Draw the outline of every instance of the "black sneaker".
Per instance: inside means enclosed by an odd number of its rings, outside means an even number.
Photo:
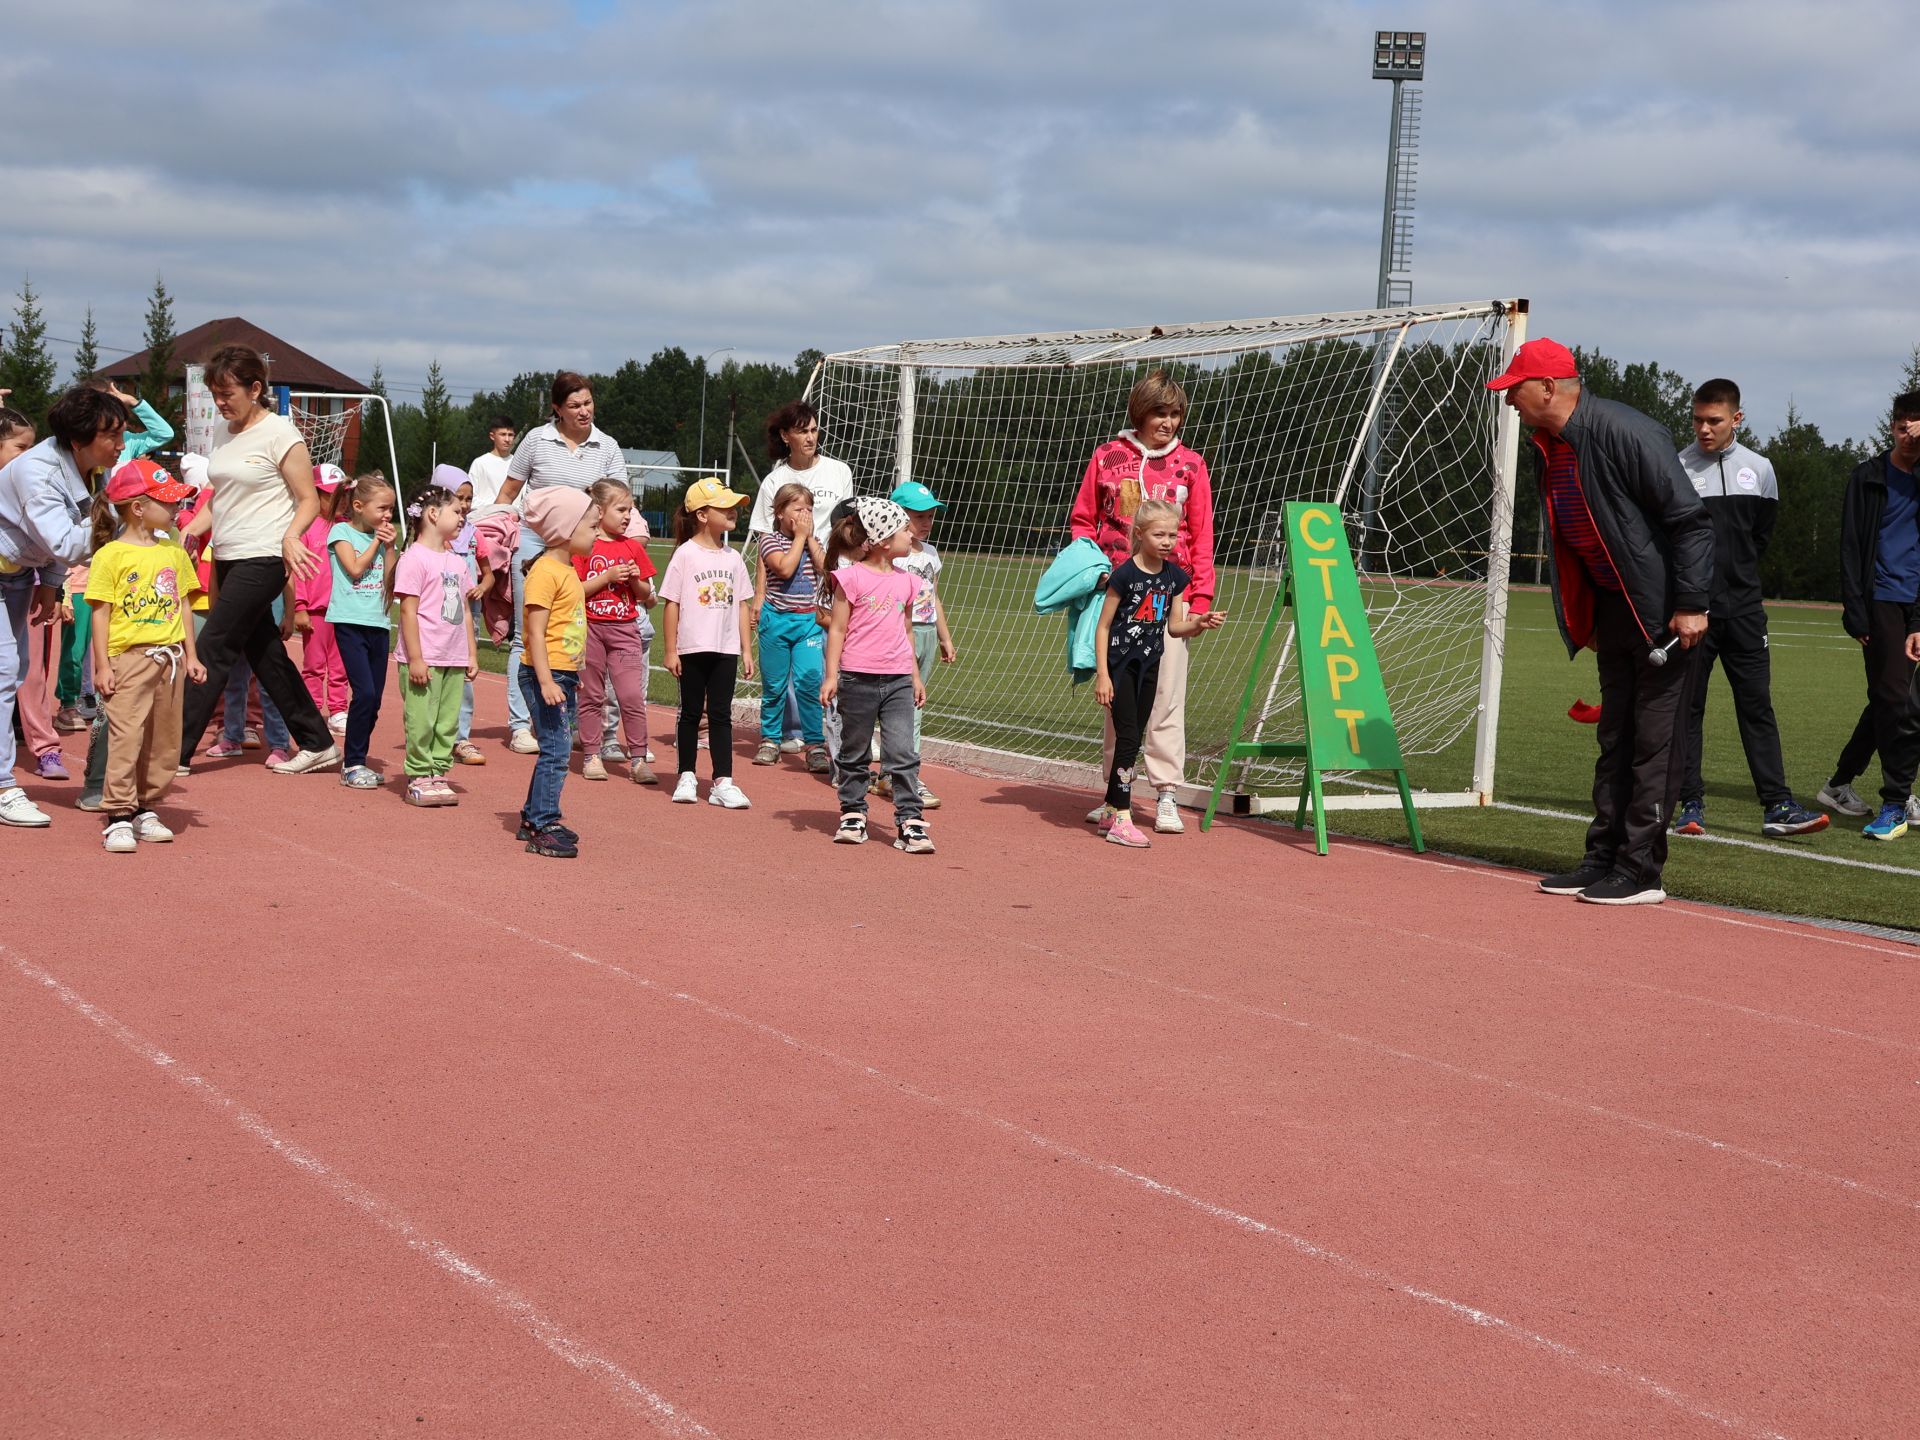
[[[527,853],[550,858],[576,858],[578,854],[577,837],[560,825],[552,825],[533,833],[526,845]]]
[[[538,832],[528,821],[522,818],[517,829],[516,839],[521,842],[531,841]],[[546,828],[551,832],[564,836],[568,841],[577,845],[579,837],[577,833],[562,824],[557,823]]]
[[[1545,876],[1539,882],[1538,888],[1541,892],[1552,895],[1577,895],[1592,885],[1606,878],[1609,873],[1605,868],[1584,863],[1571,872]]]
[[[1611,905],[1634,905],[1662,903],[1666,897],[1664,890],[1655,882],[1648,882],[1615,871],[1578,892],[1578,900],[1588,903]]]
[[[1795,800],[1789,799],[1766,807],[1763,818],[1763,834],[1770,837],[1780,837],[1812,833],[1826,829],[1830,823],[1830,817],[1826,814],[1803,807]]]

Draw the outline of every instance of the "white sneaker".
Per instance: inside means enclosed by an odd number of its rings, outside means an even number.
[[[331,714],[328,722],[330,730],[337,735],[343,735],[347,725],[347,715],[345,710]]]
[[[315,751],[304,749],[297,750],[292,757],[282,764],[273,766],[274,774],[301,774],[330,769],[340,764],[341,754],[336,746],[329,745],[325,750]]]
[[[127,821],[121,820],[110,823],[105,829],[103,835],[103,849],[109,853],[133,853],[137,847],[133,824]]]
[[[709,804],[735,810],[750,808],[750,801],[729,776],[714,780],[707,799]]]
[[[1154,829],[1156,833],[1169,834],[1182,834],[1185,828],[1173,790],[1169,789],[1159,792],[1155,815]]]
[[[697,789],[697,776],[692,772],[682,772],[679,776],[671,798],[672,803],[696,803],[698,798]]]
[[[1864,816],[1873,812],[1859,797],[1850,784],[1835,785],[1829,784],[1822,787],[1816,797],[1816,803],[1826,809],[1850,816]]]
[[[538,741],[531,730],[514,730],[508,745],[510,752],[522,754],[537,754],[539,749]]]
[[[799,753],[805,748],[805,741],[799,736],[789,736],[780,743],[779,748],[782,753],[790,754]]]
[[[582,778],[591,781],[603,781],[607,779],[606,763],[599,754],[588,755],[582,766]]]
[[[26,828],[40,828],[50,826],[50,817],[33,803],[21,788],[15,787],[0,793],[0,824]]]
[[[1907,805],[1907,817],[1910,824],[1920,826],[1920,795],[1910,795]]]
[[[135,817],[132,825],[136,841],[147,843],[168,843],[174,839],[174,833],[160,821],[152,811],[140,811]]]

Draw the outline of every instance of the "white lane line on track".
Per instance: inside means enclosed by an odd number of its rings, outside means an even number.
[[[1465,1323],[1494,1332],[1592,1376],[1625,1385],[1693,1417],[1755,1440],[1789,1440],[1780,1433],[1700,1401],[1661,1381],[1596,1356],[1483,1309],[1424,1288],[1292,1232],[1205,1199],[1147,1175],[1081,1151],[1017,1123],[923,1089],[888,1072],[799,1037],[750,1016],[494,917],[279,835],[267,834],[265,838],[420,900],[486,922],[502,932],[635,985],[641,989],[777,1043],[797,1053],[871,1081],[925,1105],[982,1124],[1034,1148],[1180,1204],[1195,1212],[1329,1266],[1352,1279],[1393,1290]]]
[[[714,1434],[659,1393],[577,1339],[521,1295],[431,1235],[391,1205],[273,1129],[266,1120],[53,976],[2,944],[0,950],[20,976],[50,992],[69,1009],[95,1025],[124,1048],[161,1071],[209,1107],[352,1208],[358,1210],[446,1274],[478,1294],[557,1358],[595,1379],[664,1434],[694,1440]]]
[[[1254,1019],[1272,1022],[1458,1077],[1689,1144],[1803,1178],[1835,1186],[1903,1208],[1920,1211],[1920,1199],[1881,1189],[1865,1182],[1802,1165],[1730,1142],[1482,1071],[1433,1056],[1407,1050],[1367,1037],[1155,977],[1080,958],[1030,941],[1018,941],[1023,948],[1122,980],[1147,985],[1199,1002],[1224,1008]]]

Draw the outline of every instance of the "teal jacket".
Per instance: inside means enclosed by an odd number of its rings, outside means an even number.
[[[125,434],[123,448],[115,467],[163,448],[175,438],[175,432],[165,419],[144,400],[139,400],[133,407],[134,420],[144,427],[143,431],[128,430]]]
[[[1113,565],[1094,540],[1084,537],[1074,540],[1057,555],[1040,580],[1034,596],[1035,611],[1044,615],[1065,611],[1068,617],[1067,653],[1069,670],[1075,684],[1091,679],[1096,670],[1096,637],[1103,594],[1103,584]]]

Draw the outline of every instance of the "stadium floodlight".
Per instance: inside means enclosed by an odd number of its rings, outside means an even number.
[[[1394,278],[1410,269],[1420,104],[1418,89],[1402,90],[1406,82],[1423,80],[1426,51],[1426,31],[1377,31],[1373,49],[1373,78],[1391,80],[1393,89],[1376,304],[1380,309],[1396,303],[1411,303],[1411,280]]]
[[[715,356],[722,353],[731,353],[735,347],[726,346],[707,353],[702,359],[702,373],[700,427],[697,448],[697,460],[698,468],[701,473],[705,473],[704,454],[705,423],[706,415],[706,392],[708,373],[708,362]]]
[[[1426,39],[1425,31],[1398,32],[1394,31],[1377,31],[1375,40],[1373,78],[1400,81],[1423,79]]]

